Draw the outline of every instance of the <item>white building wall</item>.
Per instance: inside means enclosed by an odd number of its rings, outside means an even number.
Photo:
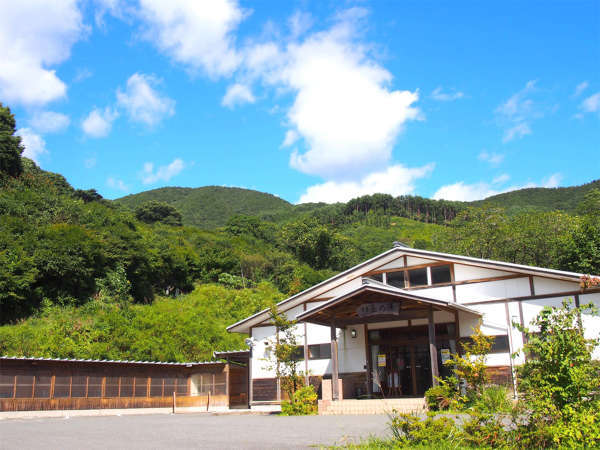
[[[252,360],[251,367],[252,371],[251,376],[253,379],[260,378],[272,378],[276,376],[272,367],[272,352],[269,350],[270,344],[275,338],[275,326],[265,326],[263,327],[256,327],[252,329],[252,338],[254,339],[254,343],[252,351]]]
[[[438,300],[451,301],[453,300],[452,286],[446,286],[442,287],[436,287],[421,289],[412,292],[418,295],[424,297]]]
[[[399,257],[391,262],[377,268],[376,270],[378,271],[396,269],[405,267],[404,266],[404,262],[403,257]]]
[[[531,295],[529,280],[526,276],[522,278],[516,278],[505,280],[458,285],[456,287],[457,303],[477,302],[487,300],[492,300],[508,298],[527,296]]]
[[[342,285],[322,293],[318,298],[333,298],[347,293],[355,289],[360,287],[362,284],[362,277],[358,277],[353,279]],[[311,303],[309,307],[313,307]]]
[[[362,372],[366,370],[365,329],[365,325],[358,325],[349,327],[344,330],[338,330],[338,351],[339,373]],[[351,331],[354,329],[357,333],[356,339],[351,337]]]
[[[463,281],[477,279],[489,278],[501,276],[511,275],[513,273],[509,272],[484,268],[461,264],[454,264],[454,271],[455,281]]]
[[[597,308],[598,313],[594,315],[590,314],[582,314],[582,324],[584,328],[584,336],[589,339],[598,339],[600,336],[600,293],[596,294],[590,294],[580,295],[580,305],[583,305],[591,303]],[[600,359],[600,348],[597,346],[592,356],[596,359]]]
[[[550,294],[550,295],[562,292],[578,291],[580,289],[579,282],[572,282],[552,279],[539,277],[533,277],[534,286],[536,295],[543,295]]]

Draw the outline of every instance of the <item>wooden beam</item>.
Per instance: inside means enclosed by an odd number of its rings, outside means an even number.
[[[303,342],[304,349],[305,381],[305,385],[308,386],[310,382],[309,373],[308,363],[309,357],[308,347],[307,330],[307,324],[308,323],[304,322],[304,344]],[[307,307],[305,302],[303,305],[303,310],[306,311]]]
[[[535,294],[535,289],[534,280],[532,275],[529,275],[529,281],[530,289],[530,293],[533,297]]]
[[[332,321],[330,326],[331,340],[331,351],[332,373],[332,396],[333,400],[339,400],[338,367],[338,345],[337,338],[336,325],[334,321]]]
[[[439,377],[439,373],[437,355],[437,349],[436,345],[435,332],[434,313],[433,308],[430,307],[428,317],[428,330],[429,346],[431,363],[432,385],[436,387],[439,383],[437,378]]]
[[[365,322],[364,326],[365,344],[366,365],[367,375],[367,393],[369,398],[373,397],[372,396],[372,383],[373,385],[372,376],[372,359],[371,348],[369,340],[369,333],[368,326]]]

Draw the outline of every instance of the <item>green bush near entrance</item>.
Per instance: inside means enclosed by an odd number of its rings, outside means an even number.
[[[312,385],[308,385],[300,388],[294,392],[290,401],[282,401],[282,415],[290,416],[297,415],[316,415],[318,411],[317,402],[317,393]]]

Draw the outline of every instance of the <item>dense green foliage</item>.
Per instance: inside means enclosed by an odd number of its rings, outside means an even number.
[[[262,215],[293,208],[290,203],[273,195],[245,189],[214,186],[207,186],[199,188],[191,188],[169,187],[152,190],[127,196],[116,200],[117,203],[134,209],[150,201],[156,201],[169,204],[177,209],[182,215],[184,225],[192,225],[206,229],[211,229],[225,225],[229,218],[237,214],[250,215]]]
[[[13,177],[19,176],[22,172],[21,155],[23,148],[21,144],[21,138],[15,135],[16,131],[16,124],[14,116],[8,107],[4,107],[0,101],[0,177],[4,177],[8,176]]]
[[[168,225],[181,226],[182,224],[182,215],[176,208],[164,202],[150,201],[138,206],[135,210],[135,217],[140,221],[149,224],[160,223]]]
[[[586,194],[595,189],[600,189],[600,179],[579,186],[551,188],[527,188],[496,195],[480,201],[472,202],[472,206],[483,206],[504,208],[509,214],[530,211],[551,211],[558,210],[570,213],[577,213],[578,206],[583,200]]]
[[[261,283],[251,289],[233,290],[217,285],[200,285],[192,292],[174,299],[162,297],[156,298],[152,304],[132,304],[127,301],[116,301],[113,294],[109,298],[102,296],[79,307],[46,306],[38,314],[16,325],[0,326],[0,354],[46,357],[141,360],[160,361],[199,361],[211,359],[213,351],[245,348],[242,335],[223,332],[227,326],[273,304],[282,299],[282,294],[273,286],[267,283]]]
[[[309,385],[300,388],[293,393],[291,400],[287,401],[282,401],[281,406],[282,411],[281,414],[286,416],[299,415],[316,415],[318,412],[318,403],[317,405],[318,396],[313,386]]]

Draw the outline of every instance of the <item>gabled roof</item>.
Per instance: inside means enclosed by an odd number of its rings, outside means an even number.
[[[507,271],[562,280],[579,282],[584,274],[537,267],[451,254],[418,249],[398,245],[393,248],[334,276],[282,301],[277,304],[278,308],[284,311],[302,303],[307,300],[316,296],[318,291],[328,285],[333,288],[375,269],[384,264],[384,260],[389,259],[388,263],[402,255],[419,257],[427,259],[448,261],[492,269],[499,269]],[[267,308],[231,325],[226,329],[230,332],[236,332],[247,333],[251,327],[259,324],[268,319],[269,308]]]
[[[224,364],[219,361],[183,362],[170,362],[148,361],[118,360],[77,359],[70,359],[35,357],[24,357],[4,356],[0,356],[0,361],[38,361],[64,363],[83,363],[106,364],[146,365],[157,366],[171,366],[188,367]]]
[[[331,308],[341,304],[351,299],[366,293],[373,293],[382,295],[382,299],[393,299],[402,301],[406,301],[428,307],[434,307],[441,310],[453,311],[451,310],[466,312],[478,316],[482,316],[481,312],[472,309],[453,302],[429,298],[416,295],[408,291],[381,283],[376,281],[363,278],[363,284],[349,292],[329,300],[298,315],[296,319],[300,321],[308,321],[319,322],[316,318],[318,314]],[[389,320],[396,320],[393,317]]]

